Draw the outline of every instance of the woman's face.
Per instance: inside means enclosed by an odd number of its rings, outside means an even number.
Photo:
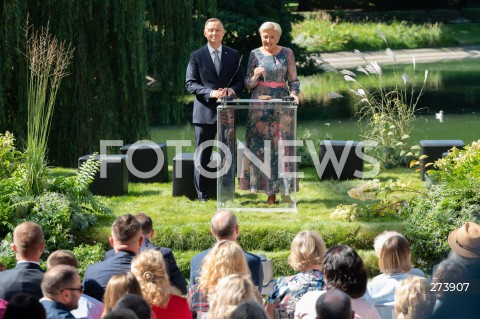
[[[279,38],[280,38],[277,31],[273,30],[265,30],[261,32],[261,38],[263,49],[269,52],[270,52],[274,51],[278,42],[279,42]]]

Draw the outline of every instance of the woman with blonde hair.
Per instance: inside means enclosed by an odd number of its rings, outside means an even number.
[[[324,290],[323,260],[326,248],[324,241],[316,231],[301,231],[296,235],[291,244],[290,254],[288,260],[291,267],[300,273],[293,276],[287,277],[280,277],[277,282],[268,298],[268,302],[266,306],[267,312],[272,319],[275,311],[286,314],[294,314],[296,302],[308,291],[320,290]]]
[[[397,319],[418,319],[429,318],[432,314],[435,303],[435,295],[430,292],[430,285],[426,279],[417,276],[413,276],[401,281],[395,289],[394,307]]]
[[[190,287],[188,302],[190,307],[191,312],[195,315],[199,312],[209,312],[209,303],[208,296],[211,294],[221,278],[231,274],[237,274],[251,279],[250,271],[243,251],[239,244],[233,241],[222,240],[217,242],[205,257],[201,266],[201,272],[196,284]]]
[[[180,296],[180,292],[170,284],[163,255],[158,250],[147,250],[133,258],[131,266],[132,272],[139,282],[143,295],[147,302],[151,305],[152,311],[155,315],[157,319],[167,318],[190,319],[192,318],[186,299]]]
[[[105,293],[103,298],[104,308],[102,315],[102,318],[111,311],[115,304],[120,298],[129,293],[132,294],[136,294],[143,297],[139,283],[135,277],[131,272],[126,272],[126,273],[115,275],[111,277],[106,288]]]
[[[259,292],[255,287],[249,277],[245,277],[238,274],[233,274],[222,278],[219,280],[217,285],[213,291],[209,296],[211,306],[209,312],[209,319],[227,319],[240,303],[251,300],[261,302],[262,298]]]

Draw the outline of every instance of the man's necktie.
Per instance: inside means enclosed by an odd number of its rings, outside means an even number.
[[[214,64],[217,74],[218,76],[220,72],[220,64],[219,51],[217,50],[215,50],[213,51],[214,55]]]

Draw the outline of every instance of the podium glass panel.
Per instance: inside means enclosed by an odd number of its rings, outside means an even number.
[[[280,99],[264,100],[242,99],[227,101],[221,101],[217,109],[217,146],[221,164],[217,171],[217,210],[246,211],[288,212],[297,212],[296,201],[296,194],[298,187],[296,152],[294,144],[296,137],[297,107],[293,101],[284,101]],[[268,195],[276,194],[277,202],[273,205],[267,205],[266,200]]]

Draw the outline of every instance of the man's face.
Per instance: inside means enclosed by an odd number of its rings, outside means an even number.
[[[78,275],[73,284],[68,287],[70,292],[69,297],[66,303],[67,307],[71,310],[77,309],[78,307],[78,302],[83,292],[82,286],[79,278]]]
[[[216,48],[220,45],[225,34],[225,31],[222,24],[221,23],[217,21],[213,21],[206,24],[204,31],[204,35],[208,42],[212,47]]]

